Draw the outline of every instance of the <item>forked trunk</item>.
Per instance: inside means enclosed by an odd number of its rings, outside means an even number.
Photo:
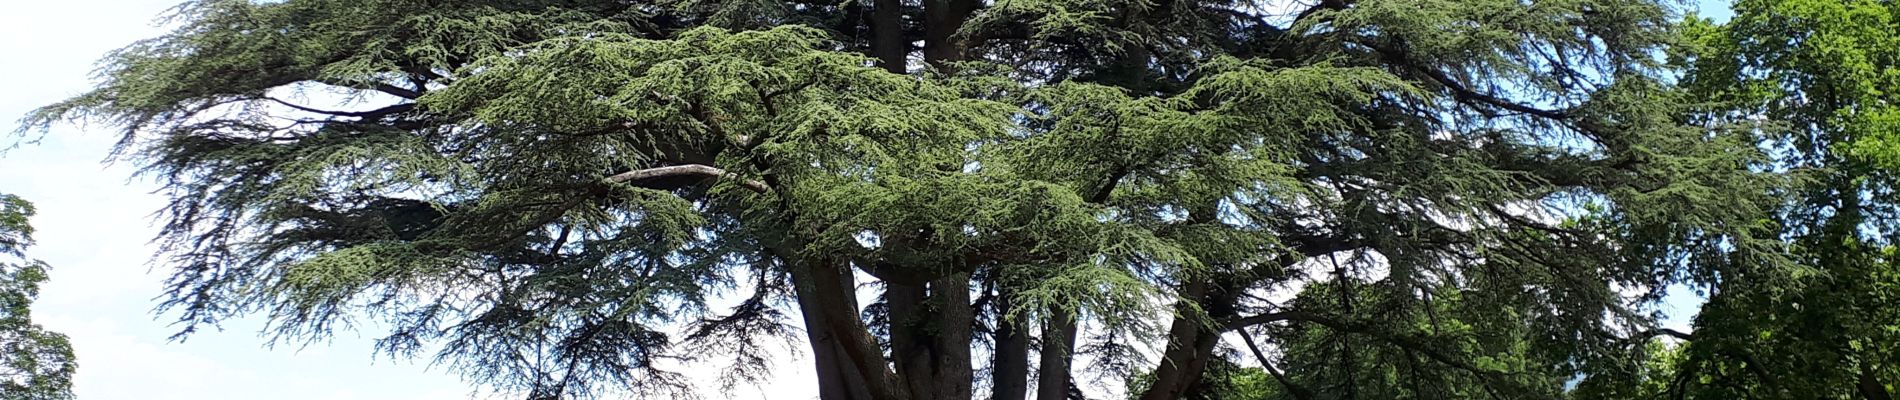
[[[863,393],[876,400],[911,400],[910,392],[885,362],[882,351],[858,315],[855,299],[855,286],[841,263],[802,260],[792,263],[792,276],[801,308],[804,312],[808,331],[823,330],[818,334],[807,333],[815,339],[811,344],[815,359],[822,353],[831,352],[837,361],[828,365],[819,363],[821,386],[828,379],[848,385],[863,383],[852,388],[825,390],[821,387],[821,394],[827,400],[856,398],[831,396],[853,396]],[[836,344],[827,346],[824,341]]]

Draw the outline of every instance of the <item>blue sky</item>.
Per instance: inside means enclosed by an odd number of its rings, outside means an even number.
[[[40,244],[28,253],[53,265],[52,277],[35,306],[35,319],[48,328],[71,335],[80,363],[75,390],[83,400],[258,399],[306,400],[379,399],[467,399],[473,386],[447,371],[420,363],[374,357],[368,334],[341,333],[331,342],[305,347],[270,346],[257,334],[262,322],[250,319],[227,324],[222,331],[204,331],[179,344],[166,341],[174,329],[150,312],[164,276],[147,262],[152,253],[150,215],[164,203],[150,182],[132,179],[132,166],[101,164],[115,136],[107,127],[57,126],[39,143],[0,154],[0,191],[19,195],[39,205],[40,215],[33,220]],[[94,61],[108,51],[161,32],[151,21],[178,0],[64,0],[56,1],[12,1],[0,9],[0,100],[0,132],[14,131],[13,121],[31,109],[86,90]],[[780,378],[763,387],[734,394],[739,398],[814,398],[802,360],[780,360]],[[1693,299],[1677,295],[1665,309],[1678,317],[1693,310]],[[1727,18],[1726,2],[1717,0],[1698,4],[1704,16]]]

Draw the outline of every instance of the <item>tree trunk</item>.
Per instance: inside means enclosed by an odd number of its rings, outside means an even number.
[[[1027,393],[1029,334],[1023,330],[1022,326],[1008,317],[1013,308],[1010,299],[1011,293],[1009,289],[998,287],[997,322],[994,356],[992,364],[992,393],[991,400],[1024,400]]]
[[[890,324],[889,335],[892,358],[895,364],[897,374],[903,378],[909,391],[920,400],[934,393],[933,380],[929,379],[932,368],[929,355],[933,350],[924,325],[923,309],[927,296],[925,284],[911,284],[896,282],[886,282],[885,300],[888,320]]]
[[[957,273],[931,281],[926,285],[887,282],[886,298],[891,324],[891,355],[897,366],[897,372],[914,400],[939,399],[968,400],[972,396],[971,337],[974,313],[969,302],[968,274]]]
[[[846,385],[858,384],[872,400],[911,400],[910,393],[884,360],[882,351],[859,317],[855,301],[855,288],[843,266],[824,261],[800,260],[792,263],[791,272],[801,309],[805,311],[808,331],[820,329],[826,333],[811,336],[821,340],[811,343],[815,358],[822,353],[830,352],[845,371],[837,374],[824,373],[825,365],[819,364],[821,385],[828,379],[835,383],[841,381]],[[827,393],[821,388],[821,395],[844,396],[847,391],[833,390]],[[823,342],[835,342],[836,346],[824,346]],[[844,376],[827,378],[827,374]],[[852,378],[851,373],[855,373],[858,378]]]
[[[1185,395],[1191,383],[1197,379],[1204,361],[1201,348],[1210,346],[1202,343],[1207,335],[1191,308],[1185,305],[1178,305],[1169,333],[1169,341],[1148,389],[1141,395],[1140,400],[1177,400]],[[1192,301],[1205,298],[1208,284],[1205,280],[1197,280],[1187,284],[1182,291],[1182,298]]]
[[[924,57],[926,62],[941,69],[948,70],[947,62],[961,61],[964,57],[965,47],[963,42],[956,39],[956,34],[968,18],[977,8],[980,3],[976,0],[924,0],[925,23],[924,32],[925,36]]]
[[[1182,289],[1182,297],[1188,301],[1198,301],[1200,311],[1186,304],[1178,305],[1169,333],[1169,343],[1156,370],[1153,383],[1139,399],[1146,400],[1174,400],[1188,397],[1199,389],[1203,372],[1221,338],[1221,328],[1207,325],[1202,322],[1224,320],[1233,316],[1240,289],[1231,289],[1245,286],[1225,279],[1206,278],[1188,283]],[[1204,317],[1196,312],[1206,312]]]
[[[870,22],[872,37],[872,52],[874,57],[878,59],[879,66],[891,72],[902,74],[907,72],[909,44],[904,38],[902,8],[902,0],[876,0],[873,4],[873,16]]]
[[[934,367],[935,391],[936,398],[948,400],[964,400],[972,398],[973,373],[971,344],[974,321],[974,310],[970,301],[969,285],[970,277],[968,273],[954,273],[932,282],[931,300],[937,311],[934,340],[936,361]]]
[[[1859,366],[1857,385],[1859,392],[1864,400],[1892,400],[1892,395],[1882,383],[1877,378],[1870,364],[1866,361],[1862,361]]]
[[[826,328],[815,302],[800,301],[806,333],[812,350],[812,359],[819,384],[820,400],[872,400],[862,375],[842,356],[842,347],[832,331]],[[800,297],[806,296],[801,290]]]
[[[1071,378],[1071,364],[1078,328],[1074,313],[1066,310],[1052,309],[1050,319],[1045,322],[1040,357],[1040,366],[1037,393],[1037,400],[1066,400]]]

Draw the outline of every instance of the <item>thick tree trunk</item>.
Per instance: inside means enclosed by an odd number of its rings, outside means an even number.
[[[1007,289],[999,288],[997,308],[997,323],[994,356],[992,364],[992,393],[991,400],[1024,400],[1028,389],[1028,368],[1029,332],[1023,330],[1022,325],[1009,319],[1008,315],[1013,308],[1010,299],[1011,292]]]
[[[1205,361],[1201,349],[1205,347],[1211,349],[1211,343],[1202,343],[1208,334],[1189,307],[1182,305],[1177,307],[1176,314],[1169,331],[1169,341],[1147,391],[1142,394],[1140,400],[1175,400],[1183,397],[1193,382],[1197,380]],[[1209,285],[1204,279],[1188,283],[1182,290],[1182,297],[1191,301],[1204,299]]]
[[[872,55],[879,60],[879,66],[891,72],[902,74],[907,72],[909,44],[904,38],[902,8],[903,0],[876,0],[873,4],[873,16],[870,22],[872,37]]]
[[[908,390],[914,395],[924,395],[920,399],[927,399],[929,394],[934,393],[934,381],[930,378],[932,367],[929,354],[933,351],[924,323],[924,310],[927,294],[925,285],[894,282],[886,282],[885,298],[890,326],[891,357],[895,363],[897,373],[904,378]]]
[[[931,281],[926,285],[888,282],[886,294],[891,328],[892,357],[897,365],[897,372],[914,400],[939,399],[971,399],[973,377],[970,346],[974,313],[969,301],[968,274],[958,273]]]
[[[812,353],[812,359],[819,384],[820,400],[872,400],[864,379],[842,354],[842,347],[832,331],[826,328],[821,315],[822,310],[816,307],[815,302],[799,301]],[[807,296],[801,290],[800,297]]]
[[[939,68],[948,69],[946,62],[962,61],[966,47],[962,41],[956,40],[956,34],[968,18],[979,6],[979,0],[924,0],[925,8],[925,38],[924,55],[925,61]]]
[[[1204,325],[1205,320],[1221,321],[1230,318],[1235,314],[1234,304],[1238,299],[1239,290],[1229,289],[1242,286],[1224,279],[1205,279],[1188,283],[1182,289],[1182,297],[1191,301],[1199,301],[1199,312],[1206,312],[1205,316],[1195,314],[1195,309],[1185,304],[1176,306],[1176,315],[1169,332],[1169,342],[1154,376],[1154,384],[1139,398],[1143,400],[1174,400],[1188,397],[1199,389],[1203,372],[1221,338],[1221,327]]]
[[[1071,363],[1078,330],[1078,326],[1074,313],[1064,310],[1052,309],[1050,318],[1044,325],[1037,392],[1037,400],[1065,400],[1068,396],[1068,391],[1071,381]]]
[[[798,300],[808,322],[807,330],[822,329],[827,333],[813,336],[823,341],[813,341],[812,346],[814,355],[830,351],[839,361],[832,363],[846,366],[843,378],[828,378],[835,382],[842,381],[847,385],[860,383],[864,393],[877,400],[911,400],[910,393],[884,360],[882,351],[859,317],[855,301],[855,287],[842,266],[820,261],[801,261],[792,263],[792,278],[798,294]],[[832,390],[829,394],[836,396],[849,391]],[[827,373],[820,371],[821,386],[825,381]],[[836,346],[823,346],[824,342],[836,343]],[[855,373],[858,378],[853,379],[849,373]],[[821,387],[821,395],[827,394]]]
[[[935,361],[933,374],[936,398],[948,400],[963,400],[972,398],[973,373],[971,344],[974,321],[974,310],[970,301],[969,285],[970,277],[968,273],[954,273],[932,282],[931,301],[938,313],[935,323]]]

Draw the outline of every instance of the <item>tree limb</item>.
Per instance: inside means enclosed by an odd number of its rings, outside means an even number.
[[[356,112],[327,110],[299,105],[273,97],[263,97],[263,99],[301,111],[341,117],[354,117],[366,119],[377,119],[387,115],[409,111],[416,107],[416,103],[407,103],[397,104],[373,110]]]
[[[1241,336],[1245,344],[1265,370],[1289,392],[1295,400],[1309,400],[1313,397],[1308,390],[1291,381],[1278,369],[1274,367],[1268,358],[1256,343],[1251,334],[1244,329],[1240,329],[1236,332]]]
[[[630,183],[667,177],[696,176],[707,178],[733,177],[740,186],[761,194],[767,193],[772,190],[764,183],[759,181],[738,179],[736,175],[725,170],[710,166],[697,164],[680,165],[652,168],[630,171],[614,175],[607,178],[610,182],[623,183]]]
[[[1451,91],[1456,98],[1462,101],[1492,106],[1506,110],[1556,120],[1566,120],[1572,116],[1564,111],[1542,109],[1514,102],[1488,94],[1482,93],[1470,88],[1437,68],[1419,65],[1405,52],[1395,48],[1362,41],[1352,41],[1372,49],[1393,63],[1421,74]]]
[[[1631,338],[1632,341],[1640,341],[1659,336],[1667,336],[1674,337],[1681,340],[1688,341],[1693,340],[1693,335],[1691,334],[1668,328],[1656,328],[1641,332]]]
[[[419,98],[422,94],[417,91],[382,83],[373,84],[371,89],[388,94],[399,97],[413,100]]]

